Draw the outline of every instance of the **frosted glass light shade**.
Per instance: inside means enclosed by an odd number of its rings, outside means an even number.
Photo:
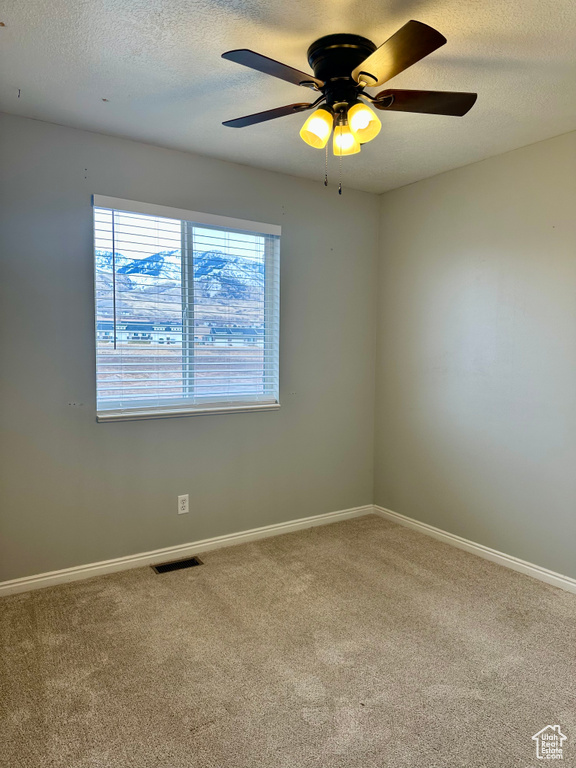
[[[351,131],[358,142],[363,143],[369,142],[377,136],[381,129],[381,122],[374,112],[365,103],[357,103],[348,110],[348,121]]]
[[[334,129],[333,152],[335,156],[344,156],[351,155],[361,152],[360,144],[355,137],[348,125],[337,125]]]
[[[306,120],[300,131],[301,138],[310,146],[321,149],[325,147],[332,131],[333,119],[332,113],[324,109],[320,108],[313,112],[311,116]]]

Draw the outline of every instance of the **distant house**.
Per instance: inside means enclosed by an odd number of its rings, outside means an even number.
[[[559,725],[548,725],[542,729],[531,738],[536,741],[537,759],[563,759],[563,743],[567,738],[561,731]]]
[[[117,322],[115,330],[113,321],[97,321],[97,340],[102,341],[114,341],[114,329],[116,333],[116,340],[121,341],[147,343],[155,342],[161,344],[182,344],[182,324],[157,324],[150,322],[126,321]]]
[[[244,346],[249,345],[262,344],[264,339],[264,328],[242,327],[228,327],[222,326],[211,328],[205,338],[205,343],[215,346]]]
[[[128,342],[146,344],[152,343],[169,345],[182,344],[183,336],[182,326],[179,322],[170,324],[122,320],[116,323],[115,329],[113,320],[99,320],[97,324],[97,341],[112,342],[116,332],[116,341],[121,342]],[[220,346],[243,346],[258,345],[263,346],[264,338],[264,327],[209,326],[204,328],[199,328],[195,330],[194,340],[197,345]]]

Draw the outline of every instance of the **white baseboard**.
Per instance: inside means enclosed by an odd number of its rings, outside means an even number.
[[[372,513],[373,509],[372,505],[359,507],[303,518],[203,540],[113,559],[20,578],[8,581],[0,582],[0,597],[69,582],[90,578],[120,571],[159,563],[165,561],[180,559],[206,551],[245,543],[311,527],[324,525]]]
[[[308,528],[332,523],[373,513],[391,521],[415,530],[473,554],[570,592],[576,594],[576,579],[552,571],[471,541],[379,506],[366,505],[335,512],[322,514],[226,535],[109,560],[16,579],[0,583],[0,597],[144,566],[187,557],[207,551],[249,542]]]
[[[430,525],[405,516],[379,506],[373,506],[374,513],[388,520],[410,528],[424,534],[488,560],[522,573],[572,593],[576,593],[576,579],[551,571],[542,567],[498,551],[447,532]]]

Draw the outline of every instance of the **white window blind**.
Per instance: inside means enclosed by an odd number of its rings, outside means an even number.
[[[236,411],[278,407],[279,263],[280,227],[94,195],[97,386],[97,420],[172,416],[203,412]]]

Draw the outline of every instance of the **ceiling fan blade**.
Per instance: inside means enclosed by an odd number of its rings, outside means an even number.
[[[312,75],[293,68],[248,49],[238,49],[223,53],[222,58],[238,63],[242,65],[297,85],[306,84],[314,84],[319,88],[325,83]]]
[[[352,73],[352,78],[358,82],[364,81],[369,87],[381,85],[437,49],[446,43],[446,38],[430,26],[417,21],[412,20],[407,23],[363,61]]]
[[[457,116],[463,116],[470,110],[476,101],[477,93],[434,91],[404,90],[387,89],[381,92],[375,97],[381,104],[377,101],[373,102],[373,106],[381,110],[410,112]]]
[[[315,103],[297,103],[253,114],[243,117],[223,122],[224,126],[239,128],[248,126],[285,116],[299,112],[305,111],[315,106]]]

